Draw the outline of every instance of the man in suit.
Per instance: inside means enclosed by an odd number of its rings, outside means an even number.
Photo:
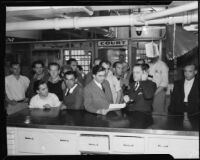
[[[85,86],[91,82],[93,78],[93,75],[91,70],[85,77],[84,84]],[[91,67],[92,70],[92,66],[93,67],[100,64],[101,60],[102,59],[96,58],[95,57],[94,62]]]
[[[168,109],[169,113],[174,114],[182,114],[185,112],[192,114],[196,112],[199,112],[199,108],[200,102],[199,97],[198,80],[196,76],[197,74],[197,69],[195,65],[191,63],[189,63],[185,65],[184,70],[184,76],[185,78],[181,80],[175,82],[174,85],[173,91],[171,95],[171,101],[170,105]]]
[[[81,85],[77,83],[77,77],[76,72],[72,71],[67,71],[64,75],[64,81],[67,87],[65,90],[64,94],[63,103],[64,104],[66,109],[80,110],[84,109],[83,104],[83,89]],[[64,109],[63,107],[62,109]]]
[[[126,90],[124,94],[124,100],[127,104],[126,110],[129,111],[139,111],[151,113],[152,111],[152,107],[153,97],[156,90],[156,84],[148,79],[148,74],[142,64],[136,64],[133,68],[133,76],[134,82],[130,85],[130,89]]]
[[[104,115],[107,114],[108,110],[110,104],[113,103],[112,94],[110,87],[109,82],[105,80],[105,68],[104,68],[100,66],[94,66],[92,70],[93,75],[93,79],[84,89],[84,103],[85,109],[89,112],[100,114]]]

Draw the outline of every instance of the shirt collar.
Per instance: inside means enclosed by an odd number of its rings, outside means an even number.
[[[190,80],[187,80],[185,79],[186,84],[187,83],[193,83],[195,78],[194,76],[194,78]]]
[[[69,93],[71,94],[78,85],[79,84],[75,84],[70,90]],[[69,87],[66,92],[67,93],[69,89]]]
[[[97,86],[101,88],[102,90],[102,84],[98,82],[94,79],[93,79]]]
[[[52,78],[50,76],[48,80],[49,81],[53,83],[55,83],[59,81],[60,80],[61,80],[60,76],[57,76],[59,77],[55,80],[57,81],[52,82]]]

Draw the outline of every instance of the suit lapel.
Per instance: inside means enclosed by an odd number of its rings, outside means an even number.
[[[190,91],[188,95],[188,97],[192,97],[191,96],[194,91],[197,84],[197,82],[196,78],[195,78],[192,86]]]
[[[106,98],[105,94],[97,85],[93,80],[92,83],[92,84],[96,92],[103,97]]]

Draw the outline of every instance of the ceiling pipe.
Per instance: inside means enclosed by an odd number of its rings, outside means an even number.
[[[149,14],[145,14],[140,16],[138,20],[140,20],[144,22],[145,21],[157,18],[168,16],[179,13],[184,12],[190,11],[191,10],[198,9],[198,1],[193,2],[188,4],[180,5],[182,6],[175,7],[161,11]]]
[[[86,17],[62,19],[41,20],[34,21],[16,22],[14,22],[6,23],[6,31],[27,30],[39,30],[54,29],[58,30],[61,29],[80,28],[99,27],[120,26],[135,26],[152,25],[167,24],[182,23],[187,24],[194,23],[198,22],[198,14],[189,14],[191,15],[186,15],[174,17],[171,17],[159,19],[147,21],[143,23],[137,20],[136,16],[132,15],[118,16],[110,16],[90,17]]]

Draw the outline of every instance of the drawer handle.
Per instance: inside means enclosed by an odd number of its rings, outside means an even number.
[[[123,146],[128,147],[134,147],[134,145],[132,144],[123,144]]]
[[[167,145],[160,145],[159,143],[158,147],[163,147],[167,148],[169,146]]]
[[[25,138],[25,139],[34,140],[34,138],[26,137]]]
[[[69,142],[69,140],[64,139],[60,139],[61,142]]]
[[[89,143],[88,145],[93,146],[98,146],[98,144],[93,144]]]

